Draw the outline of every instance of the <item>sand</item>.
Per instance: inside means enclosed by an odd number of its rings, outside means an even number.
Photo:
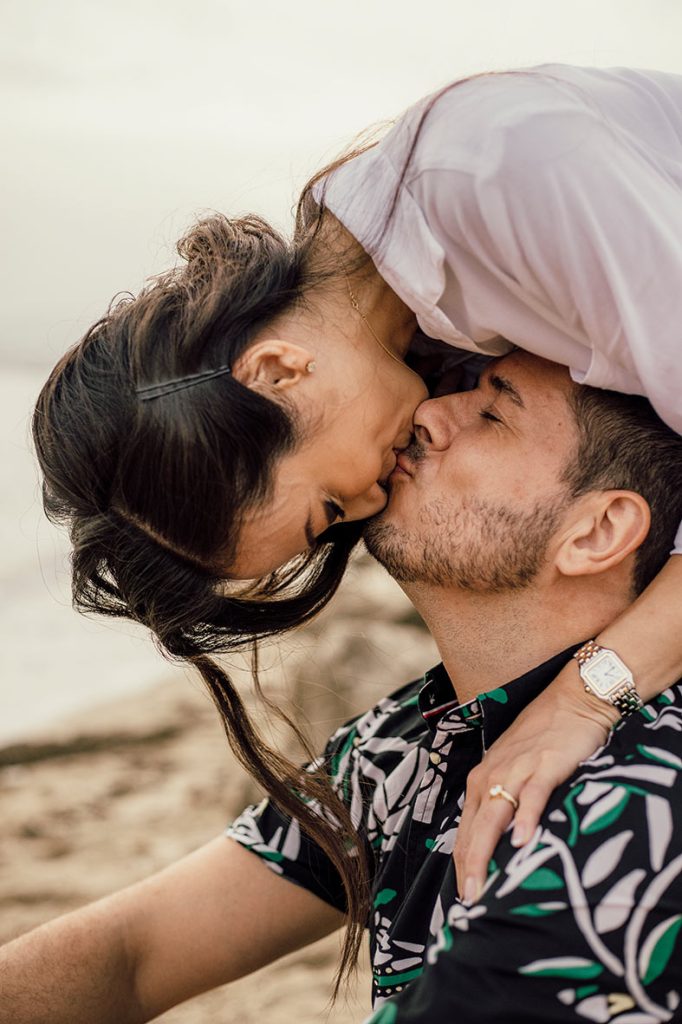
[[[216,713],[198,681],[189,676],[135,696],[128,697],[67,719],[20,745],[0,750],[0,814],[3,826],[0,842],[0,942],[145,877],[217,836],[244,805],[261,796],[232,758]],[[433,645],[397,588],[372,564],[362,560],[332,608],[315,623],[296,634],[282,655],[271,652],[265,659],[264,682],[269,696],[308,718],[314,743],[318,746],[339,723],[425,669],[436,660]],[[298,1024],[326,1020],[333,1024],[361,1022],[370,1010],[366,958],[349,993],[329,1012],[331,986],[340,938],[332,936],[231,985],[209,992],[156,1018],[166,1024],[265,1024]],[[296,753],[291,739],[277,727],[274,738],[291,754]],[[251,699],[248,672],[238,673],[243,693]]]

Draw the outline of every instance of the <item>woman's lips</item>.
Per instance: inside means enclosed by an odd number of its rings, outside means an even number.
[[[411,477],[413,474],[413,465],[410,461],[402,451],[397,457],[394,471],[392,475],[404,474]]]

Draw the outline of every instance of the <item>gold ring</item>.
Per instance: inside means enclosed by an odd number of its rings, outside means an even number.
[[[489,791],[489,797],[494,798],[501,797],[510,802],[516,811],[519,806],[519,801],[501,785],[498,784],[491,787]]]

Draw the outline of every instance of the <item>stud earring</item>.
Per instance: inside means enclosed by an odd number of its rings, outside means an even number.
[[[306,365],[305,370],[306,368],[306,372],[311,374],[315,372],[316,368],[316,362],[314,361],[309,361]]]

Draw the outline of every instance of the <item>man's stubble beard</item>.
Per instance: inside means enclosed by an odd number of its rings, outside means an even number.
[[[456,587],[464,590],[493,593],[522,589],[534,580],[543,564],[549,542],[569,501],[564,491],[534,505],[530,510],[521,511],[502,504],[497,505],[475,498],[464,500],[456,509],[443,499],[433,501],[420,509],[420,530],[400,529],[382,514],[368,521],[363,535],[369,553],[400,583]]]

